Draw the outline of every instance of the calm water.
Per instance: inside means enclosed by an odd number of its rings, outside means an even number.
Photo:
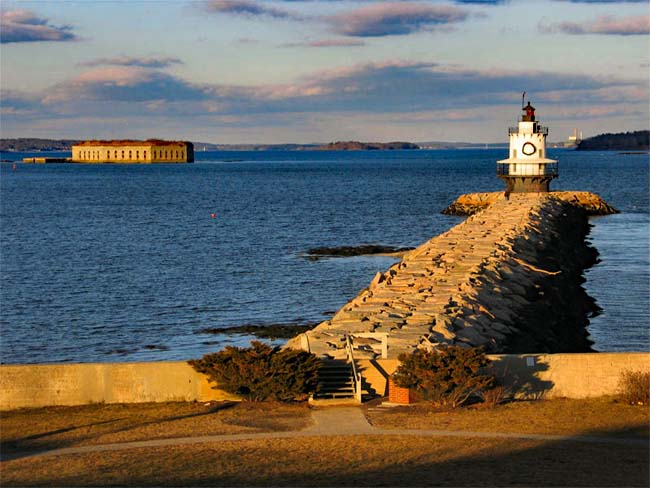
[[[1,361],[7,363],[188,359],[216,350],[227,344],[246,345],[251,337],[201,334],[200,329],[237,325],[321,321],[364,288],[377,271],[384,270],[394,261],[381,256],[309,261],[302,255],[311,247],[374,243],[413,247],[461,221],[438,213],[461,192],[501,190],[502,184],[495,176],[495,161],[506,156],[506,150],[456,150],[448,151],[344,152],[204,152],[193,165],[26,165],[0,164],[1,285],[0,290]],[[553,188],[595,191],[624,213],[594,219],[591,240],[600,251],[603,262],[587,272],[587,288],[605,311],[589,327],[598,351],[650,350],[648,327],[650,286],[648,156],[550,150],[551,157],[559,157],[561,177]],[[4,153],[2,159],[20,159],[27,154]]]

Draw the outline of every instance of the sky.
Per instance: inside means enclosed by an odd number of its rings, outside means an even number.
[[[0,129],[2,138],[27,137],[86,139],[167,138],[226,144],[255,143],[307,143],[343,140],[506,142],[508,126],[516,125],[524,90],[553,141],[566,140],[575,128],[588,135],[649,129],[650,7],[648,0],[448,0],[444,1],[254,0],[52,0],[30,1],[2,0],[0,36]]]

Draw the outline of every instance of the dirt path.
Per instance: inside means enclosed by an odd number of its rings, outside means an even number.
[[[405,436],[432,437],[489,438],[515,439],[613,444],[644,447],[648,445],[648,440],[582,436],[572,436],[537,434],[520,434],[514,433],[400,429],[382,429],[374,427],[367,420],[362,409],[358,407],[329,407],[331,408],[313,409],[312,414],[312,424],[301,430],[259,433],[231,434],[172,438],[61,448],[43,451],[30,451],[16,452],[2,456],[2,461],[17,459],[79,454],[96,452],[117,451],[139,448],[148,448],[248,440],[280,439],[304,437],[337,436]]]

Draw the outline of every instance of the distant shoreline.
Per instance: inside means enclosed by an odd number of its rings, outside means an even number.
[[[509,147],[506,142],[482,143],[454,142],[388,142],[384,143],[376,142],[340,141],[331,143],[289,144],[219,144],[199,142],[193,142],[196,152],[221,151],[385,151],[406,150],[410,151],[419,150],[452,149],[501,149]],[[64,139],[0,138],[0,152],[70,152],[72,145],[84,141],[78,140]]]

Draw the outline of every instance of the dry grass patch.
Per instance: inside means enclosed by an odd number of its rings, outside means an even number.
[[[3,453],[28,450],[39,450],[82,445],[112,443],[164,438],[293,430],[301,429],[310,423],[309,410],[306,405],[293,405],[270,403],[255,404],[244,402],[196,403],[177,402],[171,403],[123,404],[103,404],[72,407],[52,407],[33,409],[23,409],[1,413],[0,419],[0,447]]]
[[[509,403],[491,408],[467,408],[443,411],[426,404],[367,412],[367,416],[374,426],[386,429],[408,429],[521,433],[568,435],[587,434],[620,437],[649,437],[650,409],[646,407],[630,406],[613,398],[579,399],[559,399]]]
[[[309,486],[428,486],[648,486],[647,448],[571,442],[547,442],[518,440],[439,438],[400,436],[355,436],[258,440],[175,446],[171,447],[21,459],[3,463],[3,486],[58,486]]]

